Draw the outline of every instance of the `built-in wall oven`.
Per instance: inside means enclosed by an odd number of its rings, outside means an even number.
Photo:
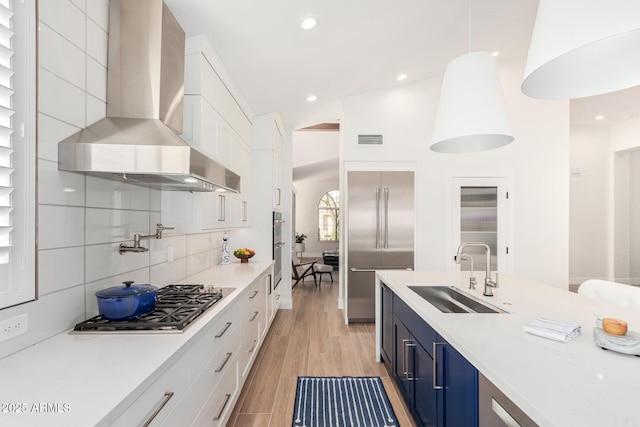
[[[282,240],[282,224],[285,222],[282,218],[282,213],[277,211],[273,211],[273,254],[272,258],[274,261],[274,274],[273,287],[275,290],[282,278],[282,268],[281,264],[282,256],[282,249],[285,243]]]

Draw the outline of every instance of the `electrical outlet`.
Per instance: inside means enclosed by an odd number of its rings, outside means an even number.
[[[15,317],[0,321],[0,342],[10,339],[23,334],[28,331],[28,313],[23,314]]]

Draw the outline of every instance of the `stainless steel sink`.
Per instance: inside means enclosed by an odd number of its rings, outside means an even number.
[[[485,302],[468,294],[464,293],[452,286],[408,286],[408,288],[415,292],[421,297],[444,313],[507,313],[506,311]]]

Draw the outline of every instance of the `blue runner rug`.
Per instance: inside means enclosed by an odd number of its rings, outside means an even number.
[[[399,425],[383,386],[381,379],[377,377],[298,377],[292,427],[395,427]]]

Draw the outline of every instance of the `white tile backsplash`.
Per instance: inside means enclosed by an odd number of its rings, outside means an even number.
[[[201,233],[197,234],[192,234],[188,235],[186,240],[187,244],[187,254],[192,255],[211,250],[213,246],[213,233]]]
[[[187,276],[194,275],[211,267],[216,264],[218,264],[214,262],[216,256],[213,251],[206,251],[187,257]]]
[[[58,142],[71,135],[79,131],[81,128],[73,126],[55,118],[44,114],[38,114],[38,157],[44,159],[56,162],[58,161]]]
[[[149,252],[139,253],[126,253],[121,255],[119,252],[119,243],[113,243],[111,244],[93,245],[85,247],[85,278],[87,282],[94,281],[136,270],[138,270],[149,266]]]
[[[116,209],[144,210],[148,212],[150,205],[150,192],[149,188],[119,182],[115,181],[88,176],[86,185],[87,187],[87,206]]]
[[[39,237],[38,246],[40,250],[65,247],[80,246],[84,244],[84,207],[77,207],[46,205],[39,205],[38,220],[38,235]]]
[[[90,57],[86,58],[87,73],[86,86],[87,92],[103,102],[106,102],[106,88],[104,84],[107,78],[107,69],[106,67]]]
[[[149,241],[150,251],[150,263],[153,265],[168,262],[168,252],[173,250],[173,259],[184,258],[186,255],[186,240],[187,236],[183,235],[171,236],[165,232],[162,239],[157,240],[153,239]]]
[[[46,70],[39,68],[39,89],[38,93],[39,111],[50,116],[77,127],[82,128],[85,126],[85,112],[86,110],[85,91],[79,88]]]
[[[81,11],[85,12],[86,10],[86,0],[71,0]],[[92,0],[90,1],[94,1],[96,0]]]
[[[86,40],[86,35],[85,26],[86,16],[80,8],[69,0],[39,0],[38,7],[39,15],[39,19],[68,40],[83,50],[85,50]],[[59,59],[64,62],[64,57]]]
[[[106,68],[107,67],[108,49],[108,35],[107,30],[103,29],[95,22],[91,20],[87,20],[87,54],[99,63]]]
[[[87,5],[87,14],[89,18],[93,21],[101,28],[106,32],[108,32],[109,16],[109,0],[90,0]]]
[[[105,117],[106,117],[106,102],[100,100],[89,94],[87,94],[86,97],[87,108],[86,115],[86,126],[90,125]]]
[[[180,258],[171,263],[164,263],[151,266],[150,271],[150,279],[152,284],[159,287],[182,280],[187,277],[186,258]]]
[[[62,78],[66,81],[79,88],[84,90],[86,78],[85,53],[79,48],[60,35],[45,24],[41,24],[39,32],[39,47],[41,53],[39,57],[39,66]],[[60,58],[66,59],[60,62]]]
[[[41,296],[64,289],[84,284],[84,247],[80,246],[76,247],[45,250],[40,250],[38,254],[38,293]]]
[[[84,186],[85,178],[83,174],[58,171],[58,163],[47,160],[38,160],[38,203],[43,204],[78,206],[84,206],[85,198],[85,190]]]
[[[108,209],[86,208],[86,234],[85,241],[88,245],[114,242],[132,244],[134,234],[148,235],[149,225],[149,213],[144,211],[137,211]],[[148,248],[148,240],[143,240],[141,245]]]

